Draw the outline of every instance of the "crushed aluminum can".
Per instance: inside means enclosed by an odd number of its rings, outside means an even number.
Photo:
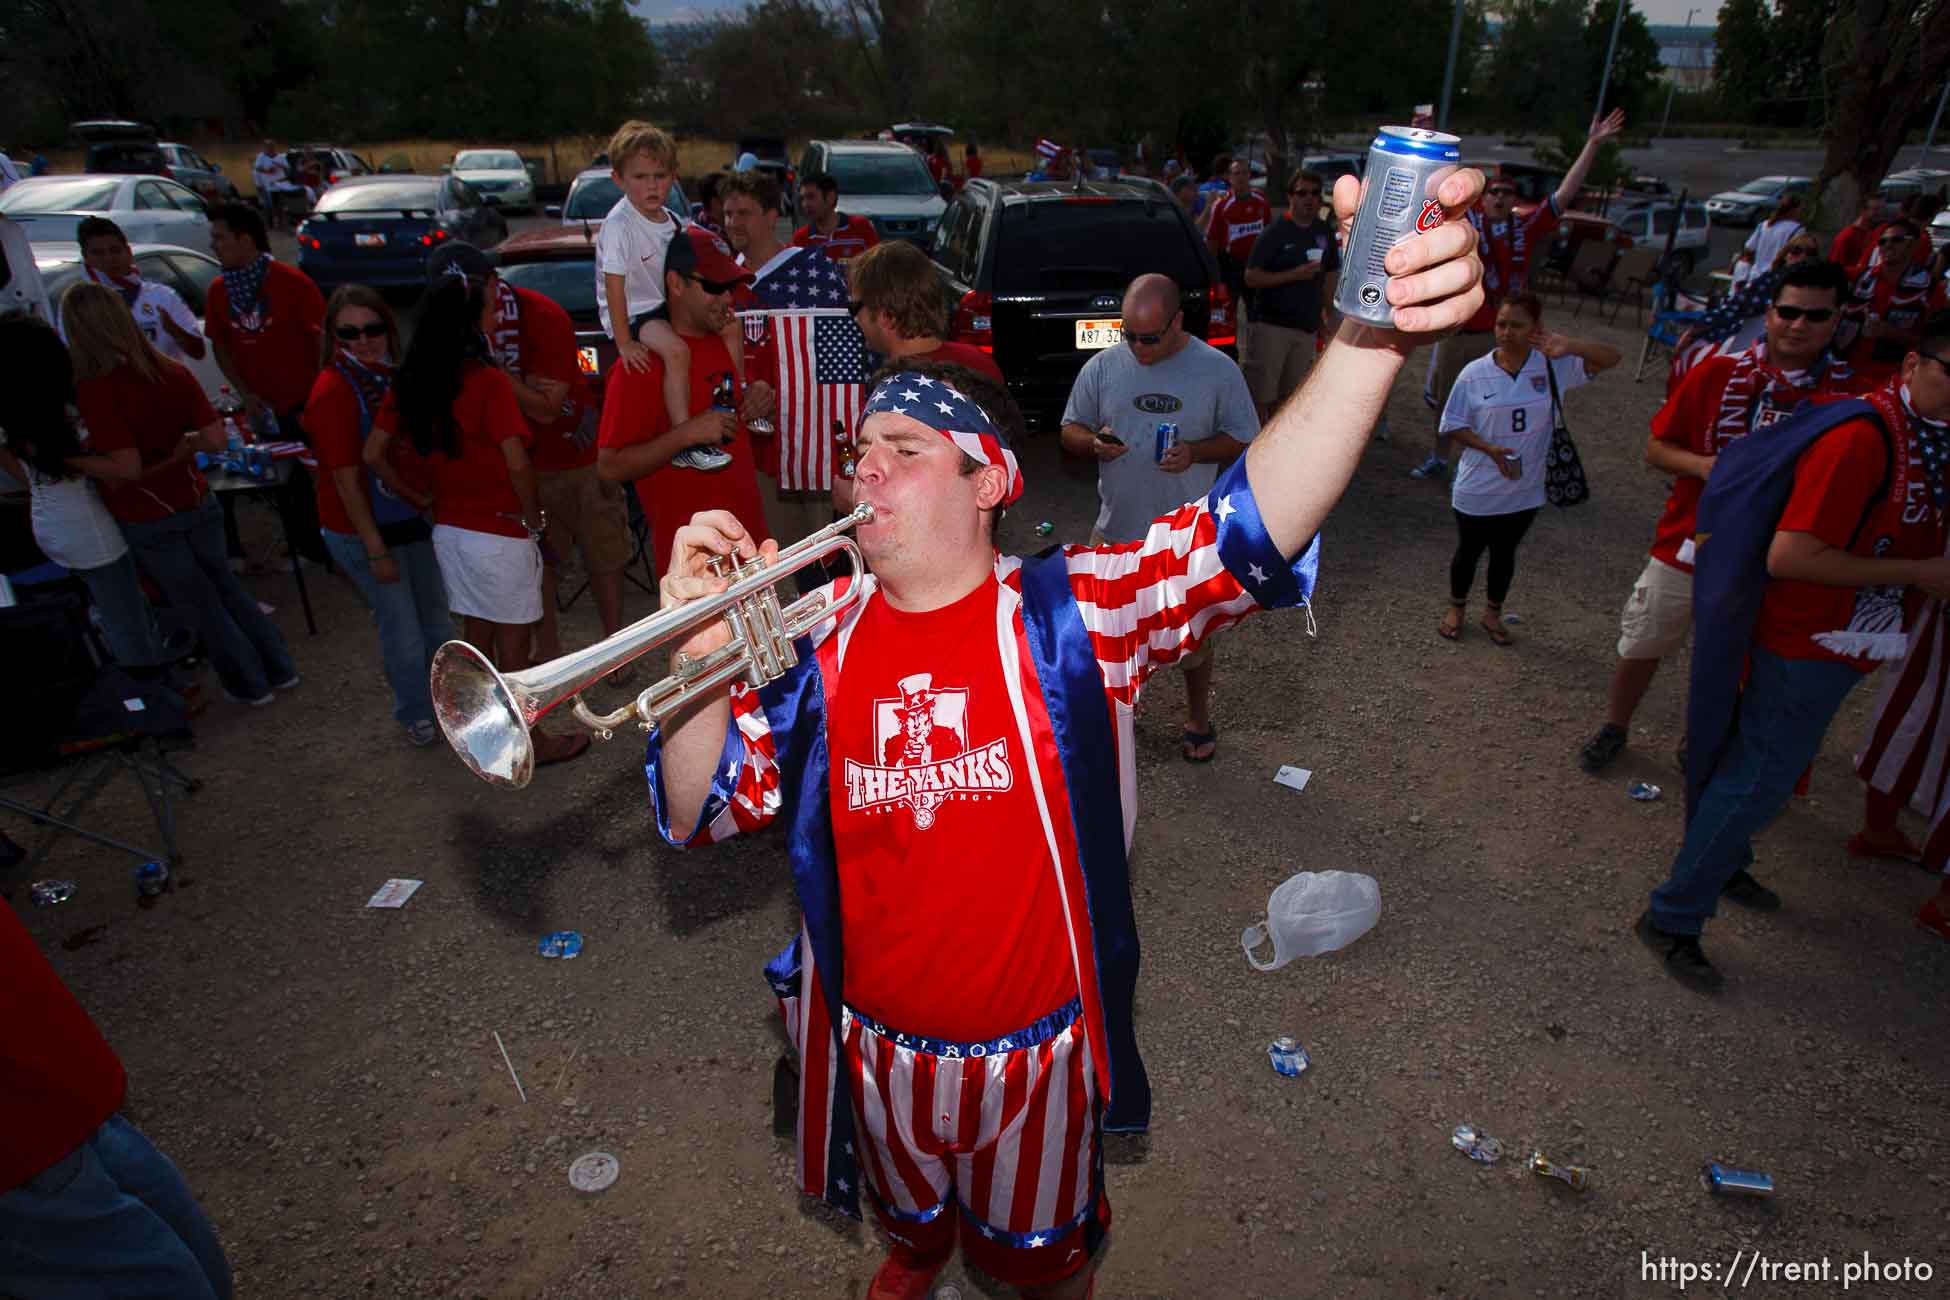
[[[592,1151],[577,1158],[570,1166],[568,1176],[570,1184],[578,1191],[592,1194],[606,1189],[616,1181],[620,1171],[620,1164],[616,1157],[606,1152]]]
[[[61,904],[71,899],[77,889],[74,881],[49,879],[35,882],[31,886],[30,891],[34,902],[40,906],[51,906]]]
[[[1310,1058],[1304,1048],[1291,1036],[1282,1036],[1274,1039],[1268,1046],[1269,1060],[1274,1071],[1284,1077],[1297,1077],[1311,1065]]]
[[[1628,793],[1632,799],[1643,802],[1658,801],[1662,796],[1662,789],[1657,785],[1642,781],[1635,781],[1628,788]]]
[[[1495,1164],[1502,1156],[1502,1146],[1500,1141],[1484,1133],[1472,1124],[1463,1124],[1456,1128],[1452,1136],[1452,1144],[1472,1159],[1484,1164]]]
[[[161,861],[152,861],[141,864],[137,869],[135,875],[139,897],[156,897],[168,890],[170,882],[170,874],[167,866]]]
[[[569,960],[578,956],[583,946],[583,939],[579,932],[567,930],[550,933],[538,942],[538,952],[543,958]]]
[[[1762,1172],[1737,1169],[1710,1162],[1704,1166],[1701,1176],[1702,1185],[1713,1195],[1761,1198],[1771,1198],[1774,1194],[1774,1185],[1770,1175]]]
[[[1526,1163],[1526,1168],[1535,1175],[1560,1179],[1574,1190],[1581,1192],[1587,1190],[1590,1184],[1589,1171],[1583,1167],[1572,1165],[1559,1165],[1549,1160],[1539,1151],[1533,1151]]]
[[[1052,535],[1053,531],[1053,522],[1045,520],[1038,523],[1035,528],[1035,531],[1038,536],[1046,537]]]

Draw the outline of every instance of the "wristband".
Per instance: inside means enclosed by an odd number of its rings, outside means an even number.
[[[376,563],[390,558],[390,551],[383,551],[375,555],[368,552],[367,557],[369,563]]]

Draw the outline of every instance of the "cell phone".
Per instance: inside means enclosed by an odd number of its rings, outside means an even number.
[[[1100,429],[1094,435],[1096,440],[1111,444],[1120,446],[1124,445],[1123,440],[1116,435]]]

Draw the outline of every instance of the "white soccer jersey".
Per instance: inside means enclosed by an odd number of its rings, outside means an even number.
[[[1487,454],[1471,449],[1463,451],[1453,480],[1452,505],[1458,512],[1471,515],[1500,515],[1538,507],[1545,503],[1545,464],[1552,433],[1551,398],[1544,353],[1533,349],[1515,377],[1498,366],[1495,352],[1476,359],[1462,369],[1440,418],[1440,429],[1446,432],[1467,428],[1484,441],[1511,449],[1521,457],[1521,477],[1506,478]],[[1567,356],[1551,362],[1561,395],[1588,381],[1582,358]]]

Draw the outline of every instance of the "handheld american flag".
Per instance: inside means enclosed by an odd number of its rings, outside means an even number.
[[[785,490],[830,491],[833,482],[834,450],[831,431],[838,420],[849,433],[855,426],[863,401],[869,360],[863,334],[845,308],[771,311],[777,359],[780,450],[780,488]]]

